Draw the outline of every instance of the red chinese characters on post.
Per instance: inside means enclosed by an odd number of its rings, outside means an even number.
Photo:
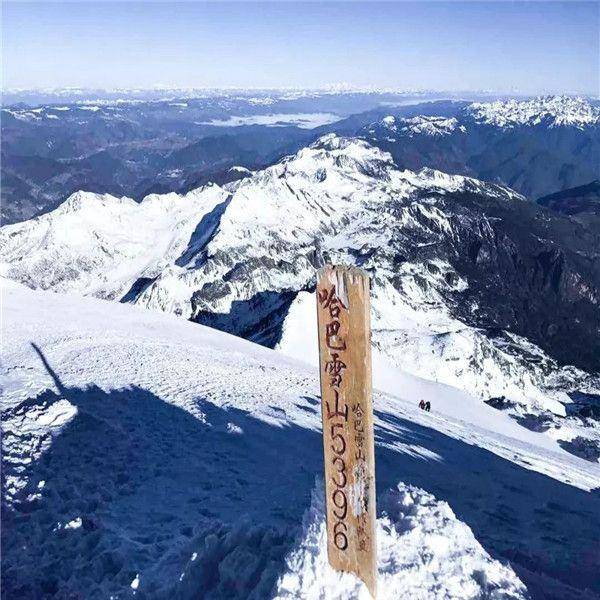
[[[342,310],[348,309],[337,296],[335,286],[331,286],[329,290],[325,289],[318,291],[318,301],[322,309],[326,311],[327,319],[325,326],[325,338],[326,346],[329,352],[329,358],[325,363],[325,371],[329,378],[329,386],[332,390],[334,401],[325,400],[327,426],[329,430],[331,441],[330,447],[332,454],[331,464],[334,468],[334,472],[330,479],[333,485],[330,495],[333,507],[331,511],[333,518],[333,544],[340,550],[344,551],[348,546],[348,540],[347,535],[348,527],[345,521],[348,512],[346,451],[347,447],[344,424],[348,419],[349,410],[348,406],[340,395],[340,390],[346,365],[340,357],[346,350],[346,342],[343,338],[340,331],[341,327],[340,317]]]
[[[322,406],[328,546],[329,561],[333,568],[354,573],[364,581],[374,596],[376,587],[374,453],[371,387],[371,370],[369,302],[369,278],[364,272],[352,267],[325,267],[319,274],[317,289],[317,302]]]

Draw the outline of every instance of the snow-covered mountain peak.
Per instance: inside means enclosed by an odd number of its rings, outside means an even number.
[[[394,221],[393,215],[405,204],[408,211],[417,209],[408,207],[413,195],[432,196],[465,189],[481,192],[489,189],[489,194],[511,198],[515,195],[509,190],[457,175],[450,175],[431,169],[423,169],[418,172],[408,170],[400,171],[389,154],[359,139],[328,135],[277,164],[227,187],[232,192],[232,197],[206,250],[208,256],[235,254],[240,246],[247,246],[249,239],[262,240],[260,249],[255,247],[262,254],[266,245],[273,244],[279,258],[287,257],[292,264],[298,259],[293,250],[298,243],[303,248],[324,237],[336,237],[335,248],[341,243],[354,248],[373,244],[377,238],[384,244],[388,237],[381,238],[382,228],[378,222],[385,221],[390,228]]]
[[[532,200],[554,193],[559,190],[586,184],[597,178],[600,148],[600,105],[591,99],[562,96],[550,96],[531,99],[473,103],[448,103],[413,109],[440,113],[436,115],[391,114],[362,127],[358,133],[360,137],[390,153],[398,166],[415,170],[425,166],[433,167],[445,172],[461,174],[505,184]]]
[[[6,274],[30,286],[116,298],[130,297],[147,306],[191,316],[208,298],[194,292],[213,281],[215,290],[209,294],[211,311],[221,300],[220,310],[227,311],[235,297],[246,300],[251,294],[272,289],[304,289],[311,284],[322,252],[353,253],[364,247],[386,246],[394,230],[394,223],[403,223],[407,231],[423,219],[438,223],[435,227],[448,228],[447,219],[410,200],[413,195],[428,197],[464,189],[493,192],[495,188],[466,178],[424,168],[419,173],[398,170],[389,154],[359,139],[327,135],[271,167],[222,188],[211,184],[182,196],[174,193],[148,196],[139,204],[130,199],[81,192],[73,195],[64,205],[40,218],[0,229]],[[255,257],[257,267],[267,259],[283,266],[283,271],[265,269],[251,281],[242,281]],[[235,276],[229,272],[238,261],[240,266]]]
[[[281,342],[284,322],[303,292],[313,288],[316,269],[326,262],[358,265],[373,273],[373,344],[394,363],[417,374],[463,388],[484,398],[503,394],[520,403],[537,402],[553,411],[566,394],[548,386],[548,376],[559,368],[548,357],[531,365],[523,355],[523,343],[511,343],[509,351],[480,330],[468,326],[459,319],[481,314],[478,297],[485,297],[484,269],[494,274],[507,251],[528,261],[548,254],[545,241],[523,230],[535,250],[535,256],[511,230],[520,228],[509,212],[519,196],[507,188],[426,168],[417,172],[397,169],[388,154],[362,140],[329,135],[270,167],[223,187],[207,186],[183,196],[172,194],[149,196],[140,204],[124,200],[105,201],[101,210],[69,212],[70,222],[57,210],[36,220],[0,228],[0,255],[6,275],[29,286],[113,298],[184,316],[272,346]],[[286,327],[290,331],[305,331],[300,321]],[[585,374],[567,380],[582,385]],[[48,236],[49,226],[57,233]]]
[[[228,172],[233,173],[245,175],[251,175],[252,171],[249,169],[243,166],[237,165],[233,165],[235,166],[230,167],[228,171]]]
[[[418,116],[405,120],[405,126],[406,130],[414,134],[423,134],[435,137],[438,136],[447,135],[455,130],[458,126],[458,121],[455,117],[450,118],[435,116]],[[461,128],[464,132],[464,127]]]
[[[64,214],[71,213],[76,213],[84,211],[90,213],[118,207],[132,206],[137,204],[134,200],[126,197],[117,197],[110,194],[100,194],[81,190],[74,192],[56,209]],[[43,214],[40,218],[45,218]]]
[[[151,195],[138,204],[131,198],[77,191],[55,210],[28,221],[5,226],[0,229],[0,245],[3,249],[2,262],[11,264],[10,272],[12,277],[32,287],[62,291],[71,291],[111,298],[120,298],[137,278],[155,276],[165,265],[176,260],[186,249],[197,225],[204,216],[229,197],[229,193],[218,186],[210,185],[193,191],[183,196],[177,194]]]
[[[408,170],[403,171],[402,175],[416,187],[423,190],[429,190],[433,192],[456,191],[467,188],[472,189],[481,189],[485,186],[480,181],[460,175],[452,175],[429,167],[425,167],[416,172]],[[510,190],[502,189],[505,195],[511,194]]]
[[[406,118],[390,115],[365,127],[363,131],[366,138],[382,142],[397,142],[398,138],[427,137],[437,138],[456,133],[466,133],[472,124],[487,125],[506,129],[518,126],[532,126],[544,124],[549,127],[566,126],[582,128],[600,123],[600,109],[594,106],[586,98],[565,96],[546,96],[525,100],[510,99],[505,101],[477,102],[467,105],[458,116],[422,115]]]
[[[149,211],[171,212],[196,208],[202,212],[205,205],[224,195],[224,189],[212,182],[184,194],[179,194],[174,192],[163,194],[150,194],[144,197],[141,202],[137,202],[133,199],[125,196],[119,197],[107,193],[103,194],[80,190],[73,193],[53,211],[40,215],[37,219],[44,221],[51,221],[58,215],[72,214],[82,219],[93,221],[97,218],[99,222],[110,213],[121,212],[130,212],[142,215]]]
[[[368,173],[378,172],[387,167],[393,167],[394,163],[390,154],[358,138],[350,137],[342,137],[335,134],[329,134],[320,138],[309,146],[300,150],[297,154],[286,158],[283,162],[287,169],[298,173],[308,168],[311,173],[316,169],[331,168],[346,170],[352,170]]]
[[[167,211],[197,207],[200,212],[204,213],[207,204],[212,204],[216,201],[221,199],[225,193],[222,187],[212,182],[183,194],[172,192],[164,194],[150,194],[144,197],[140,204],[143,208],[147,210],[151,207],[159,208],[164,211]]]
[[[401,118],[389,115],[367,127],[365,131],[370,136],[374,136],[376,139],[394,142],[396,140],[395,136],[406,137],[412,137],[422,135],[429,137],[439,137],[449,135],[457,129],[463,132],[466,131],[465,127],[459,123],[458,119],[451,117],[447,117],[432,115],[422,115],[409,118]]]
[[[562,126],[568,126],[580,128],[600,123],[600,109],[592,105],[585,98],[565,96],[542,96],[527,100],[519,100],[513,99],[484,103],[473,103],[466,108],[466,113],[479,122],[502,128],[508,128],[518,126],[531,126],[545,124],[551,127]]]
[[[352,194],[361,206],[366,196],[360,186],[366,186],[369,190],[380,189],[387,194],[395,192],[398,200],[412,191],[428,189],[432,192],[455,191],[468,188],[472,189],[495,188],[502,191],[506,196],[516,196],[512,190],[486,184],[478,180],[460,175],[452,175],[428,167],[415,171],[398,169],[389,153],[378,148],[359,138],[350,138],[329,134],[321,138],[309,146],[285,158],[281,162],[258,173],[253,177],[232,184],[227,188],[241,193],[258,185],[273,184],[278,181],[291,185],[308,186],[325,194],[330,199],[336,196],[345,197],[344,191],[349,184],[353,187],[347,192]]]

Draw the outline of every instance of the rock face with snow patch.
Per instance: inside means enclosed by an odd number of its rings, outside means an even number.
[[[537,199],[538,204],[542,205],[562,214],[566,214],[572,216],[576,215],[582,218],[593,216],[600,217],[600,180],[596,179],[588,184],[568,189]]]

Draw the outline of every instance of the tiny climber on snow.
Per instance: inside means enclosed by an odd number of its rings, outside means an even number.
[[[425,404],[425,408],[424,408],[426,412],[430,412],[431,405],[429,400]]]
[[[422,398],[419,403],[419,408],[421,409],[425,409],[425,402]]]

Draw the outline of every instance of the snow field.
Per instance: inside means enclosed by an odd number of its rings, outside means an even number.
[[[308,598],[326,597],[332,585],[360,598],[355,580],[330,578],[313,540],[323,535],[315,478],[323,474],[318,373],[313,368],[246,341],[170,316],[116,303],[33,291],[4,281],[3,332],[3,588],[9,597],[57,596],[167,598],[264,598],[296,591]],[[600,594],[596,548],[600,525],[600,499],[594,490],[600,483],[598,467],[547,444],[547,438],[506,422],[498,432],[478,403],[460,391],[398,373],[390,381],[395,395],[379,393],[375,395],[381,589],[411,594],[426,590],[455,598],[524,598],[524,588],[544,591],[533,597],[582,598]],[[432,400],[433,412],[428,415],[415,407],[419,397]]]

